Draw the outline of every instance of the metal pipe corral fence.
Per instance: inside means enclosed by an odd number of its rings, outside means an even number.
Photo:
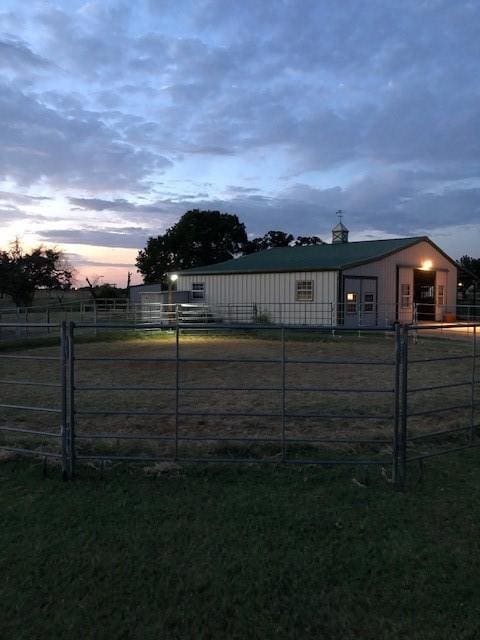
[[[403,324],[415,324],[423,322],[478,322],[480,318],[480,306],[460,303],[449,305],[419,304],[411,302],[407,305],[372,302],[345,303],[334,300],[323,302],[298,302],[256,301],[244,304],[230,303],[208,303],[201,301],[185,303],[144,302],[135,304],[126,299],[73,300],[67,303],[25,308],[0,308],[0,322],[4,327],[0,334],[0,340],[39,335],[50,332],[52,326],[64,320],[76,322],[78,328],[84,323],[119,325],[125,323],[135,326],[147,323],[171,326],[178,322],[182,323],[211,324],[219,323],[232,324],[256,324],[330,327],[333,331],[337,328],[354,328],[360,330],[370,327],[392,326],[397,321]],[[91,330],[96,331],[96,325]]]
[[[205,315],[202,322],[183,320],[177,309],[169,322],[79,322],[41,323],[34,326],[50,330],[46,347],[13,344],[0,350],[0,412],[0,449],[20,455],[33,455],[59,461],[65,478],[72,479],[81,461],[207,463],[260,463],[378,466],[392,470],[391,481],[398,489],[406,486],[408,464],[478,445],[477,394],[478,323],[412,324],[362,328],[362,336],[369,339],[361,350],[339,349],[342,340],[357,340],[355,331],[337,327],[333,335],[329,327],[307,327],[303,324],[266,325],[262,322],[215,322]],[[102,343],[102,331],[135,337],[139,331],[169,337],[159,355],[140,355],[120,343],[115,355],[107,355],[96,348]],[[21,402],[8,400],[8,388],[42,388],[56,404],[29,403],[29,393]],[[28,373],[34,364],[42,374],[41,379],[14,375],[20,367]],[[25,336],[26,323],[0,323],[0,331],[13,328]],[[448,330],[470,342],[436,340]],[[36,417],[28,428],[14,418],[28,412]],[[85,398],[91,393],[107,393],[97,405],[90,405]],[[205,434],[203,426],[207,420],[215,421],[215,431]],[[373,344],[381,344],[381,357],[369,356]],[[151,404],[151,397],[142,405],[135,400],[148,393],[159,401]],[[74,348],[77,341],[93,346],[88,350]],[[38,416],[52,415],[47,429]],[[201,338],[202,349],[186,349]],[[247,425],[241,435],[232,427],[236,424]],[[117,384],[109,378],[121,372],[123,377]],[[260,409],[252,399],[267,398]],[[135,370],[143,372],[139,384],[134,377]],[[423,399],[430,395],[435,398],[432,407]],[[334,380],[339,371],[346,371],[339,383]],[[446,382],[437,380],[442,366]],[[224,394],[222,402],[212,400],[218,393]],[[128,433],[121,426],[127,423],[134,426]],[[422,350],[415,342],[425,335]],[[359,371],[367,382],[358,385]],[[459,415],[456,423],[444,416]],[[156,379],[163,370],[163,383]],[[95,328],[97,338],[87,331]],[[149,429],[139,426],[145,420]]]

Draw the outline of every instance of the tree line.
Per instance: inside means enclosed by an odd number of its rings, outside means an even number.
[[[166,284],[167,273],[221,262],[237,257],[276,247],[318,245],[324,242],[317,236],[297,236],[278,230],[271,230],[261,237],[249,238],[244,224],[234,215],[217,211],[203,211],[196,209],[186,212],[177,223],[168,229],[164,234],[149,238],[145,248],[139,251],[136,263],[138,271],[142,274],[145,284],[160,283]]]

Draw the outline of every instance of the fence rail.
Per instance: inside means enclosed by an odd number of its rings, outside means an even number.
[[[193,303],[166,303],[156,302],[132,303],[125,299],[98,299],[94,300],[80,300],[59,305],[24,308],[0,308],[0,339],[20,338],[53,333],[62,321],[74,321],[78,327],[89,325],[94,332],[102,324],[124,324],[138,326],[149,324],[170,327],[180,324],[249,324],[328,327],[333,330],[337,328],[363,329],[370,327],[380,328],[391,325],[395,322],[414,324],[421,322],[480,322],[480,306],[469,304],[439,305],[410,303],[405,306],[397,304],[320,302],[254,302],[247,304],[211,304],[200,301]]]
[[[76,337],[88,328],[137,331],[165,328],[163,323],[122,324],[61,322],[41,325],[58,334],[57,355],[0,351],[0,389],[16,387],[38,387],[50,393],[54,406],[21,402],[4,402],[4,393],[0,398],[0,409],[7,412],[55,415],[56,430],[34,423],[26,426],[6,421],[0,424],[0,435],[28,436],[34,444],[0,442],[0,449],[18,453],[60,459],[65,478],[73,478],[78,461],[90,461],[259,462],[332,465],[336,464],[377,465],[391,468],[392,482],[401,488],[406,484],[409,463],[478,445],[477,436],[478,426],[478,323],[449,324],[450,328],[469,332],[470,342],[460,353],[410,355],[419,334],[439,331],[440,325],[400,325],[363,328],[364,335],[376,340],[390,338],[378,357],[328,357],[313,353],[301,356],[287,352],[293,341],[311,340],[316,336],[328,335],[328,329],[288,325],[266,327],[262,324],[176,323],[170,353],[160,356],[76,354]],[[238,334],[270,340],[268,358],[254,349],[250,356],[227,353],[228,344],[220,355],[184,354],[183,349],[191,336],[206,335],[218,341]],[[151,419],[158,421],[145,432],[126,433],[117,429],[83,428],[84,421],[96,418]],[[201,448],[205,443],[265,446],[276,446],[275,452],[258,457],[205,455]],[[312,368],[316,371],[349,368],[344,384],[314,384],[298,380],[296,371]],[[151,454],[97,449],[93,444],[98,441],[139,443],[156,442],[166,448]],[[152,381],[135,384],[128,378],[128,367],[166,367],[165,382]],[[185,422],[193,418],[204,419],[213,418],[222,423],[221,430],[208,434],[185,428]],[[229,435],[229,421],[244,418],[258,420],[255,434]],[[148,391],[167,398],[161,406],[140,407],[128,400],[129,394],[136,396]],[[114,394],[124,402],[113,408],[105,403],[93,409],[84,398],[104,391]],[[206,395],[220,392],[242,400],[238,407],[210,406]],[[17,375],[18,363],[40,365],[43,379],[35,381]],[[248,371],[241,384],[236,367],[260,367],[272,372],[264,383]],[[319,448],[326,445],[346,445],[357,447],[355,455],[340,456]],[[327,424],[353,424],[353,435],[328,434]],[[260,410],[250,402],[248,394],[266,394],[271,404]],[[110,367],[104,377],[107,383],[90,379],[89,366]],[[437,426],[438,415],[443,415],[460,413],[460,424]],[[332,396],[356,398],[353,406],[332,407]],[[109,372],[122,370],[126,367],[127,383],[112,383]],[[304,407],[301,400],[312,393],[317,403],[312,410]],[[195,383],[183,378],[184,370],[188,373],[200,371],[200,381]],[[434,417],[435,426],[423,425],[421,434],[415,421]],[[430,393],[435,394],[435,406],[426,407],[421,397]],[[366,383],[373,370],[383,371],[373,387]],[[220,366],[220,380],[208,381],[208,371]],[[437,381],[439,362],[446,368],[447,382]],[[325,426],[319,434],[302,427],[304,423]],[[357,372],[364,369],[370,372],[360,384],[356,381]],[[380,425],[375,436],[363,426],[370,423]],[[449,403],[436,406],[437,402],[452,394],[458,394]],[[450,379],[450,373],[468,375],[468,379]],[[0,330],[13,327],[7,323],[0,323]],[[183,451],[186,444],[196,447],[193,451]],[[10,377],[9,365],[14,367],[15,378]],[[362,405],[359,397],[373,399]],[[195,394],[203,394],[203,401],[195,400]],[[464,443],[457,440],[463,433],[467,437]],[[83,442],[89,443],[90,448],[78,447]],[[167,430],[159,433],[158,425]]]

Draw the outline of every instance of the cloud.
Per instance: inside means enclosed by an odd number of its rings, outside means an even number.
[[[68,260],[78,268],[81,267],[101,267],[105,268],[109,267],[131,269],[133,264],[118,262],[112,262],[91,260],[84,258],[81,254],[67,253],[66,256]]]
[[[315,0],[274,0],[234,2],[227,0],[146,1],[134,6],[124,2],[88,2],[76,8],[61,0],[57,4],[21,5],[15,14],[0,14],[7,35],[0,36],[0,62],[7,78],[0,87],[0,178],[18,189],[18,195],[3,202],[40,211],[41,202],[29,193],[61,194],[70,203],[79,231],[47,229],[46,234],[110,246],[144,246],[145,236],[161,233],[191,207],[236,212],[254,235],[275,227],[301,234],[329,234],[337,208],[346,209],[346,221],[354,233],[413,234],[417,229],[436,230],[455,219],[461,225],[475,224],[480,181],[479,113],[480,4],[466,0],[406,0],[401,3],[372,2],[363,7],[357,0],[328,3]],[[98,228],[85,228],[83,218],[89,214],[98,216]],[[107,228],[113,214],[117,230]]]
[[[46,179],[53,187],[82,186],[92,189],[122,189],[137,190],[144,179],[153,173],[162,171],[172,163],[166,158],[135,147],[122,141],[114,130],[99,120],[97,114],[85,112],[82,118],[69,116],[56,109],[47,107],[32,96],[22,92],[10,85],[4,85],[0,89],[0,118],[2,122],[2,145],[0,149],[0,178],[13,180],[18,184],[27,186]]]
[[[291,176],[306,171],[327,169],[355,159],[412,163],[475,160],[477,147],[470,134],[479,125],[474,91],[479,45],[472,24],[480,12],[470,3],[420,3],[407,0],[400,8],[376,3],[368,10],[360,9],[356,1],[348,0],[335,7],[309,0],[305,0],[300,13],[297,2],[246,2],[241,4],[216,0],[191,3],[181,14],[175,4],[149,5],[151,14],[141,12],[137,22],[126,4],[90,4],[77,13],[49,6],[35,18],[46,34],[43,44],[44,55],[60,57],[66,74],[80,74],[89,92],[89,100],[102,109],[90,119],[103,119],[103,109],[118,109],[117,133],[134,146],[162,154],[241,155],[244,151],[280,147],[290,154]],[[461,66],[451,54],[453,47],[462,58]],[[126,157],[127,164],[138,161],[133,157]],[[149,29],[140,28],[147,21]]]
[[[480,186],[468,188],[455,186],[435,192],[428,188],[431,180],[421,172],[384,172],[375,178],[368,176],[346,186],[321,189],[305,184],[297,183],[271,196],[239,192],[227,198],[208,199],[195,202],[195,208],[218,210],[235,214],[246,224],[247,231],[254,235],[261,235],[270,229],[281,229],[294,234],[319,234],[328,240],[330,231],[336,222],[335,213],[340,208],[346,212],[345,222],[351,231],[360,234],[366,229],[376,229],[385,235],[414,235],[420,230],[426,234],[442,225],[449,225],[454,218],[458,224],[470,224],[480,220]],[[160,223],[166,214],[178,217],[191,207],[191,203],[186,199],[179,197],[177,201],[164,200],[161,212],[150,217],[150,227],[154,226],[156,219]]]
[[[147,235],[147,231],[139,227],[121,227],[112,229],[98,228],[68,229],[45,229],[39,232],[40,238],[44,241],[67,244],[80,244],[96,246],[123,248],[141,248],[145,243]]]
[[[164,232],[168,226],[175,223],[182,214],[191,209],[205,205],[206,200],[201,198],[208,198],[208,194],[204,193],[189,194],[185,193],[172,198],[162,198],[146,204],[139,204],[123,199],[105,200],[107,199],[70,197],[69,202],[74,205],[74,210],[91,211],[109,211],[118,213],[120,219],[137,221],[146,225],[145,230],[150,235],[157,235]]]
[[[125,39],[129,15],[129,8],[121,2],[118,6],[108,5],[98,5],[93,11],[70,12],[49,4],[35,16],[36,26],[43,31],[47,57],[61,59],[63,68],[87,78],[99,80],[107,76],[112,67],[117,71],[117,77],[121,77],[126,54]]]
[[[18,72],[45,70],[54,66],[50,61],[35,53],[28,47],[26,43],[13,37],[0,39],[0,69]]]
[[[48,196],[35,196],[4,191],[0,191],[0,201],[17,203],[18,204],[36,204],[40,202],[53,199]]]
[[[82,210],[99,211],[105,211],[105,210],[122,212],[127,213],[135,212],[152,213],[158,213],[162,211],[158,204],[152,204],[140,205],[130,202],[125,199],[108,200],[96,198],[84,198],[70,197],[69,202]]]
[[[14,206],[0,207],[0,223],[5,224],[30,217],[29,215],[20,209]]]
[[[232,194],[252,194],[259,193],[260,190],[257,188],[245,187],[238,185],[228,185],[226,189],[226,191]]]

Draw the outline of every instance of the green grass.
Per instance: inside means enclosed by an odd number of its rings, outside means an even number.
[[[354,469],[213,466],[165,469],[148,473],[143,468],[119,466],[108,470],[102,478],[97,470],[82,466],[74,483],[61,483],[57,469],[51,469],[46,480],[41,477],[41,465],[28,461],[4,461],[0,466],[0,636],[4,639],[197,639],[274,639],[292,638],[361,639],[472,639],[480,637],[479,551],[480,501],[480,459],[474,451],[427,464],[423,482],[417,484],[417,468],[411,468],[411,485],[406,493],[396,493],[377,471],[370,471],[366,488],[356,483]]]

